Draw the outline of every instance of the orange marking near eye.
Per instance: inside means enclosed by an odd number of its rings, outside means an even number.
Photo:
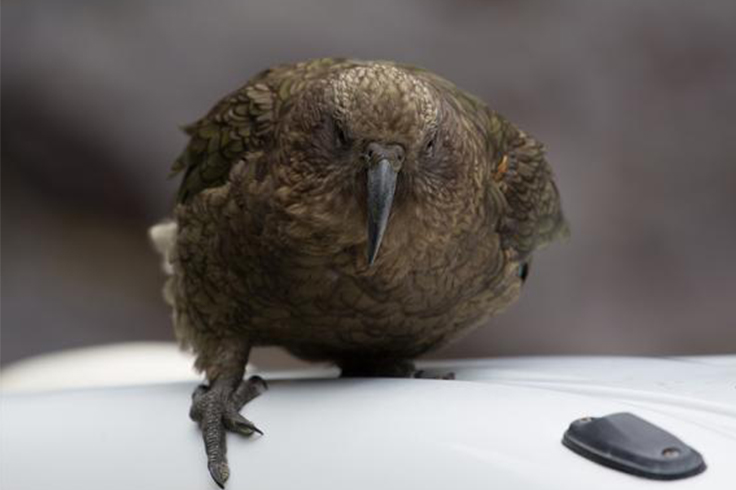
[[[504,155],[500,163],[497,168],[496,172],[494,176],[494,180],[498,181],[501,180],[501,179],[508,169],[508,156]]]

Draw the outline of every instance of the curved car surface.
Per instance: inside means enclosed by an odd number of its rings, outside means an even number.
[[[334,379],[335,370],[259,373],[269,381],[270,390],[246,406],[243,413],[266,433],[249,439],[228,434],[231,473],[228,490],[297,488],[334,489],[574,489],[728,489],[736,482],[736,356],[678,358],[570,357],[517,358],[424,363],[427,376],[455,372],[455,381],[424,379]],[[199,431],[187,416],[193,382],[183,381],[154,385],[77,389],[3,395],[0,455],[0,487],[6,490],[43,489],[216,489],[207,471]],[[629,411],[663,428],[698,450],[709,466],[704,473],[678,481],[662,482],[636,477],[595,464],[564,447],[560,440],[571,422],[581,417],[606,415]]]

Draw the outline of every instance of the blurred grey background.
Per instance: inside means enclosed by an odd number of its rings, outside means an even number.
[[[269,64],[333,55],[400,60],[428,67],[474,93],[547,144],[573,230],[572,241],[546,249],[537,257],[523,298],[507,313],[435,356],[452,357],[564,353],[691,354],[736,352],[736,3],[732,1],[470,1],[284,1],[201,0],[101,2],[90,0],[3,0],[2,10],[2,363],[58,349],[116,341],[172,338],[167,309],[159,298],[162,276],[146,238],[146,227],[169,213],[176,183],[167,179],[168,168],[186,141],[178,126],[200,117],[217,99]]]

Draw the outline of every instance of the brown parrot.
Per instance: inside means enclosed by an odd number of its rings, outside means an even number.
[[[267,69],[218,102],[207,115],[186,129],[190,142],[172,168],[182,178],[173,219],[150,230],[170,275],[165,288],[178,341],[196,355],[196,368],[205,373],[208,382],[195,390],[190,415],[201,426],[211,475],[221,487],[229,476],[225,448],[226,430],[248,435],[260,431],[238,411],[266,387],[259,377],[243,378],[252,347],[280,346],[302,359],[335,362],[345,376],[413,376],[413,359],[460,337],[512,303],[519,296],[534,250],[567,233],[558,191],[541,145],[472,95],[427,70],[393,62],[321,59]]]

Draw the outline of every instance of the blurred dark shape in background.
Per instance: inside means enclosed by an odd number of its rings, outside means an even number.
[[[167,310],[160,298],[162,274],[146,239],[146,227],[170,212],[176,182],[167,181],[168,168],[186,141],[178,127],[199,117],[219,98],[268,65],[324,56],[392,59],[425,66],[484,98],[493,107],[547,144],[573,230],[572,241],[545,250],[535,260],[525,293],[512,310],[438,355],[455,357],[560,353],[687,354],[736,352],[736,27],[736,4],[731,0],[700,2],[674,1],[403,1],[346,2],[339,0],[114,2],[37,0],[5,0],[2,15],[2,363],[57,349],[115,341],[172,338]]]

